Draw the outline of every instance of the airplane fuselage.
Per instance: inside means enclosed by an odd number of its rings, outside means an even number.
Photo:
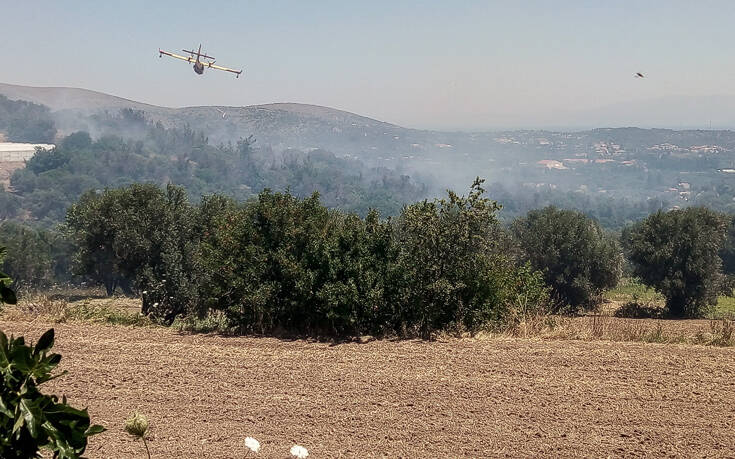
[[[193,68],[195,72],[196,73],[200,75],[203,74],[204,70],[204,66],[201,62],[197,60],[194,64]]]

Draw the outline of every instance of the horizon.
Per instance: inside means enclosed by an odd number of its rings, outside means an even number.
[[[35,89],[81,90],[95,93],[110,97],[124,100],[138,104],[148,105],[153,107],[177,110],[179,109],[212,107],[233,108],[263,107],[277,105],[295,105],[308,106],[338,111],[407,129],[441,132],[476,133],[488,132],[521,131],[576,132],[581,132],[593,130],[616,129],[636,129],[686,131],[696,130],[707,131],[733,131],[735,127],[731,126],[717,126],[711,124],[707,127],[700,125],[683,125],[651,126],[635,124],[614,126],[610,125],[590,125],[586,126],[580,125],[573,126],[565,125],[540,125],[536,126],[528,125],[509,126],[483,129],[457,128],[426,128],[406,126],[375,118],[363,114],[340,108],[308,103],[284,101],[247,105],[196,105],[168,106],[156,105],[144,100],[138,100],[118,94],[108,93],[93,89],[68,86],[30,86],[14,83],[9,83],[0,81],[0,85],[4,85]],[[714,98],[731,97],[735,100],[735,96],[726,96],[710,95],[703,98]]]
[[[8,53],[5,61],[16,63],[4,70],[6,82],[26,86],[83,88],[164,107],[211,106],[244,106],[285,103],[325,106],[414,129],[476,131],[540,128],[578,129],[622,125],[669,128],[735,127],[729,108],[693,103],[695,112],[680,99],[735,98],[735,66],[729,60],[727,11],[735,13],[735,4],[718,0],[696,5],[685,2],[627,2],[602,6],[571,0],[550,5],[534,0],[521,5],[463,2],[451,6],[437,1],[394,4],[382,0],[361,6],[326,0],[317,6],[285,1],[222,2],[196,21],[198,31],[191,33],[192,14],[198,4],[128,2],[123,5],[86,3],[84,8],[73,8],[48,1],[6,6]],[[187,64],[169,58],[157,59],[159,48],[174,52],[200,44],[221,65],[245,70],[239,80],[224,72],[207,71],[200,77]],[[646,113],[625,108],[663,100]],[[638,71],[645,73],[644,80],[632,77]]]

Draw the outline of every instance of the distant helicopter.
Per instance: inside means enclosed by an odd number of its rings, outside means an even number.
[[[202,53],[200,43],[198,51],[182,50],[182,51],[191,55],[187,57],[164,51],[159,48],[159,58],[165,55],[192,63],[194,63],[193,70],[200,75],[204,73],[205,68],[209,68],[221,70],[236,74],[236,78],[238,79],[243,70],[236,70],[216,65],[214,66],[215,58]]]

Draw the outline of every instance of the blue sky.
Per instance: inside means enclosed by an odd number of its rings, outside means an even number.
[[[487,128],[553,118],[555,113],[573,112],[624,102],[674,96],[735,95],[735,69],[731,23],[735,13],[735,2],[727,1],[380,1],[156,1],[95,2],[89,1],[2,0],[4,60],[0,81],[25,85],[83,87],[158,105],[173,106],[206,105],[245,105],[276,102],[297,102],[331,106],[410,127],[429,128]],[[198,77],[185,63],[156,56],[158,47],[174,51],[200,44],[223,65],[246,69],[240,80],[224,72],[208,72]],[[642,81],[631,77],[636,70],[649,76]]]

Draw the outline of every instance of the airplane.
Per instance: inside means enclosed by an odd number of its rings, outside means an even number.
[[[214,65],[215,61],[215,58],[202,53],[200,43],[198,51],[182,50],[182,51],[191,55],[188,57],[182,56],[159,49],[159,58],[165,55],[192,63],[194,63],[193,70],[199,75],[203,74],[205,68],[209,68],[221,70],[236,74],[236,78],[238,79],[243,70],[236,70],[216,65]]]
[[[636,72],[634,75],[635,78],[644,78],[644,75],[640,72]]]

